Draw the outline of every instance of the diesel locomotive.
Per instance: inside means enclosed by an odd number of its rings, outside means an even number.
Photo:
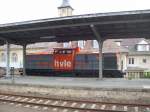
[[[26,62],[26,73],[29,75],[52,76],[65,77],[98,77],[99,67],[99,53],[85,53],[79,52],[79,49],[75,48],[54,48],[54,52],[52,53],[45,53],[31,54],[27,55]],[[120,70],[118,70],[117,61],[117,57],[116,53],[104,53],[103,56],[103,77],[123,77],[123,72]]]

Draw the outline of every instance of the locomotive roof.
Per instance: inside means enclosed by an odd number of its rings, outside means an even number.
[[[92,14],[80,15],[70,16],[66,17],[52,18],[45,19],[20,22],[5,24],[0,25],[0,39],[6,41],[5,40],[7,39],[10,43],[20,45],[33,43],[40,42],[55,42],[53,41],[62,42],[78,40],[91,40],[95,39],[95,37],[91,29],[90,25],[95,25],[99,34],[100,34],[103,39],[110,39],[114,38],[117,39],[122,38],[120,39],[127,38],[150,38],[150,31],[149,33],[150,27],[150,10],[139,10],[137,11],[126,11],[120,12],[100,13]],[[0,44],[4,44],[5,43],[1,40]]]

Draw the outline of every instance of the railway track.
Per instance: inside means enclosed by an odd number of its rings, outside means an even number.
[[[0,102],[5,103],[7,103],[18,106],[30,107],[44,110],[50,110],[56,112],[150,112],[150,105],[146,104],[125,104],[115,103],[97,102],[88,101],[72,100],[63,99],[51,98],[47,98],[31,96],[18,95],[14,94],[8,94],[0,93]]]

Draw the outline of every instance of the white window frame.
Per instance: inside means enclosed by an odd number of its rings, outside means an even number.
[[[135,63],[135,59],[133,58],[129,58],[128,63],[130,65],[134,65]]]

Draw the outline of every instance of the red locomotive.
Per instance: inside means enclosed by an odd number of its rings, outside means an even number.
[[[79,48],[55,48],[53,53],[51,54],[46,53],[34,54],[27,55],[26,67],[26,71],[28,75],[39,75],[43,76],[45,75],[49,76],[70,77],[98,77],[99,61],[99,54],[97,53],[83,53],[79,52]],[[115,53],[106,53],[108,54],[104,54],[103,73],[103,77],[122,77],[123,75],[123,73],[119,70],[117,68],[117,57]]]

